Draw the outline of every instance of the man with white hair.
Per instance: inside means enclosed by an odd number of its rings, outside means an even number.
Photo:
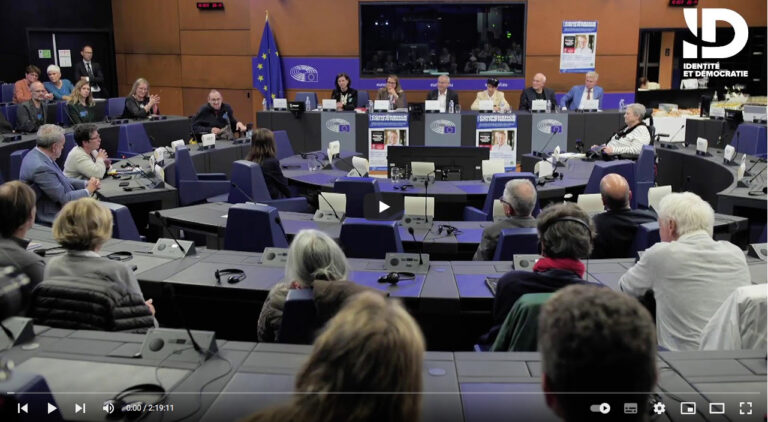
[[[540,72],[534,75],[532,82],[532,86],[523,90],[520,97],[519,110],[530,111],[534,100],[548,100],[550,110],[558,105],[557,104],[554,90],[545,87],[546,81],[546,76]]]
[[[620,289],[634,296],[643,296],[647,290],[653,290],[656,302],[657,334],[659,345],[673,351],[698,350],[702,330],[726,298],[738,287],[750,285],[750,276],[744,253],[736,246],[726,241],[713,241],[714,212],[709,204],[692,192],[670,194],[661,200],[658,211],[661,242],[654,245],[645,251],[638,262],[623,275],[619,282]]]
[[[562,110],[576,111],[584,108],[584,101],[589,100],[598,100],[598,109],[602,109],[603,94],[603,90],[597,83],[599,76],[597,72],[591,71],[586,74],[584,85],[573,86],[566,95],[561,98],[560,103]]]
[[[535,188],[529,180],[525,179],[512,179],[506,183],[504,191],[502,195],[499,199],[503,206],[506,218],[487,227],[483,230],[481,241],[475,254],[472,260],[492,260],[500,234],[503,229],[514,228],[529,228],[536,227],[536,221],[532,214],[536,204],[537,198],[537,193]]]
[[[426,98],[428,100],[436,100],[438,101],[441,112],[448,112],[449,108],[450,102],[453,101],[454,106],[459,105],[459,101],[458,94],[450,88],[450,77],[445,74],[438,76],[437,83],[437,88],[429,92]]]

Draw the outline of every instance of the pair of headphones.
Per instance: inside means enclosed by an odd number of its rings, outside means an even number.
[[[441,235],[445,229],[445,231],[447,236],[456,235],[462,234],[462,231],[458,228],[454,226],[445,224],[441,224],[439,225],[438,226],[438,235]]]
[[[246,278],[246,274],[243,270],[237,269],[227,268],[229,269],[217,269],[214,274],[215,279],[216,277],[217,284],[222,284],[221,279],[223,277],[228,276],[226,280],[228,284],[234,284],[238,283]]]
[[[132,259],[133,258],[133,254],[131,252],[127,251],[119,251],[117,252],[113,252],[107,255],[106,258],[117,261],[127,261]]]
[[[578,224],[585,228],[592,239],[592,233],[591,229],[587,223],[582,220],[575,217],[569,216],[557,218],[547,222],[541,229],[542,238],[546,232],[555,224],[561,222],[573,222]]]
[[[129,387],[119,393],[111,399],[104,402],[102,408],[107,414],[107,418],[115,420],[124,419],[136,419],[142,417],[145,413],[145,407],[149,405],[156,405],[165,401],[167,395],[166,391],[161,385],[147,383],[145,384],[140,384]],[[158,400],[154,402],[133,401],[129,402],[125,398],[136,395],[156,395],[160,396]]]
[[[400,281],[407,280],[411,280],[415,279],[415,274],[408,272],[391,272],[379,278],[378,281],[380,283],[388,283],[394,286]]]

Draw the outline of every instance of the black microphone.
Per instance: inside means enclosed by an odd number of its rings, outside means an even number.
[[[751,171],[758,163],[766,161],[766,159],[762,158],[758,158],[758,160],[744,173],[747,174],[747,175],[751,173]]]
[[[323,194],[324,193],[320,191],[319,193],[318,191],[319,196],[324,200],[332,211],[336,219],[340,221],[341,220],[339,216],[331,203],[327,199]]]
[[[153,214],[160,222],[163,228],[171,237],[182,252],[185,256],[186,254],[186,249],[181,245],[176,237],[170,229],[168,228],[167,223],[162,217],[159,211],[154,211]]]
[[[177,303],[175,293],[175,289],[172,283],[167,283],[163,286],[167,291],[173,307],[183,327],[186,331],[191,341],[193,347],[195,351],[204,357],[205,361],[216,354],[216,352],[203,349],[195,339],[192,334],[187,323],[184,315]]]
[[[409,226],[408,229],[409,234],[411,235],[414,241],[418,244],[419,248],[419,265],[423,265],[423,260],[422,256],[423,250],[423,239],[421,243],[420,243],[416,240],[414,228]],[[426,239],[426,234],[425,237]]]
[[[247,193],[234,182],[231,182],[231,186],[238,190],[242,195],[246,197],[247,200],[251,202],[256,203],[252,196]]]
[[[151,175],[142,168],[141,165],[138,165],[134,168],[137,168],[142,176],[149,180],[150,184],[147,187],[151,189],[162,187],[163,184],[164,186],[164,182],[160,180],[155,176]]]
[[[682,124],[680,128],[671,136],[669,138],[669,142],[671,142],[680,132],[681,131],[685,128],[685,124]]]

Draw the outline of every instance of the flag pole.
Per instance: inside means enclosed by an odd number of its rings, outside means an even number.
[[[265,22],[268,22],[268,10],[265,10]]]

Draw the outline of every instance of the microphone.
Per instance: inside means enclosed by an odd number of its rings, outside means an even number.
[[[65,249],[61,246],[56,246],[54,247],[42,249],[35,249],[33,252],[38,255],[42,257],[45,257],[51,251],[50,255],[57,255],[65,252]]]
[[[186,251],[182,245],[181,245],[176,237],[173,233],[168,227],[166,222],[162,217],[159,211],[154,211],[153,214],[156,218],[160,221],[163,228],[171,237],[182,252],[185,256],[186,255]]]
[[[538,154],[538,156],[543,157],[544,157],[546,149],[551,141],[553,138],[554,140],[555,135],[562,132],[562,126],[556,125],[558,126],[550,126],[551,135],[550,137],[545,144],[541,149]]]
[[[153,189],[161,187],[164,183],[164,182],[151,175],[140,166],[142,165],[137,165],[135,168],[139,170],[140,174],[146,178],[150,181],[148,188]]]
[[[339,216],[333,206],[327,199],[323,194],[323,192],[319,191],[318,193],[319,195],[326,203],[332,211],[334,215],[337,220],[341,221],[340,217]]]
[[[751,185],[753,181],[759,177],[763,172],[765,172],[768,167],[768,166],[766,167],[765,167],[759,172],[751,179],[750,178],[749,184]],[[753,166],[754,168],[754,165]]]
[[[409,226],[408,229],[409,234],[411,235],[415,243],[416,242],[419,246],[419,265],[423,265],[423,260],[422,256],[423,250],[423,239],[421,243],[420,243],[416,240],[414,228]],[[426,234],[425,237],[426,239]]]
[[[179,307],[176,300],[174,284],[168,283],[163,286],[167,291],[173,307],[183,327],[187,333],[191,341],[194,350],[201,355],[202,355],[206,361],[217,353],[213,351],[203,349],[195,339],[192,334],[186,321],[184,314]]]
[[[256,203],[252,196],[247,193],[234,182],[231,182],[231,186],[238,190],[247,200],[251,202]]]
[[[765,162],[767,160],[764,158],[758,158],[758,160],[744,173],[747,174],[751,174],[751,170],[759,163],[761,162]]]
[[[669,142],[670,142],[685,128],[685,124],[682,124],[678,130],[671,136],[670,135]]]

